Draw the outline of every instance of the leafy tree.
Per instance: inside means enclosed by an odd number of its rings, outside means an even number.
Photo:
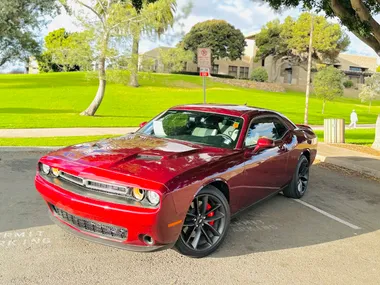
[[[272,80],[275,81],[279,74],[282,65],[286,64],[290,64],[294,66],[299,66],[306,69],[308,56],[310,36],[311,17],[311,13],[302,13],[298,19],[287,17],[283,24],[278,20],[268,22],[256,36],[256,44],[258,48],[255,61],[266,58],[269,54],[273,56],[273,69]],[[314,25],[312,58],[318,62],[324,62],[333,63],[339,53],[347,48],[350,42],[348,37],[342,30],[339,24],[329,23],[323,16],[313,16]]]
[[[106,64],[112,65],[112,62],[118,61],[120,57],[125,57],[126,49],[122,47],[128,40],[128,39],[134,35],[136,23],[139,23],[145,27],[149,27],[153,30],[159,26],[156,19],[167,7],[172,5],[175,0],[159,0],[154,3],[147,4],[143,2],[141,11],[138,13],[133,6],[131,1],[125,0],[88,0],[84,2],[81,0],[73,0],[76,9],[71,9],[67,2],[64,3],[67,8],[81,23],[86,32],[86,39],[93,49],[93,53],[97,62],[99,85],[95,97],[87,109],[82,112],[80,115],[93,116],[99,107],[104,97],[107,79],[106,72]]]
[[[161,34],[170,26],[174,24],[174,14],[176,6],[176,1],[173,1],[172,3],[155,15],[155,21],[158,23],[153,28],[152,25],[145,25],[141,22],[134,22],[132,50],[131,62],[129,65],[130,73],[130,81],[129,85],[135,87],[139,87],[137,75],[138,71],[139,55],[139,43],[142,33],[150,33],[155,32]],[[149,4],[157,2],[159,0],[132,0],[131,2],[137,14],[140,14],[144,8]]]
[[[349,88],[353,87],[354,84],[352,80],[347,80],[343,82],[343,84],[345,88]]]
[[[325,107],[326,101],[331,101],[338,97],[343,96],[344,91],[342,81],[344,78],[344,74],[339,70],[332,66],[328,66],[323,68],[319,71],[317,73],[314,77],[313,84],[316,95],[323,100],[322,114],[324,114]]]
[[[360,39],[374,50],[380,56],[380,23],[374,18],[380,11],[380,0],[262,0],[268,3],[275,9],[281,9],[287,7],[299,7],[301,4],[305,9],[310,9],[314,8],[317,12],[324,11],[328,17],[338,17],[341,23],[347,27],[351,31]]]
[[[222,58],[228,58],[231,60],[235,60],[239,59],[243,56],[245,47],[246,45],[245,38],[241,31],[230,24],[223,20],[210,20],[196,24],[193,26],[189,33],[186,34],[182,41],[184,48],[193,52],[195,60],[196,58],[197,48],[210,47],[212,52],[212,62],[217,59]]]
[[[61,70],[66,71],[82,69],[88,69],[91,67],[92,57],[92,51],[91,47],[89,43],[89,39],[92,35],[87,32],[83,32],[69,33],[63,28],[50,32],[45,38],[45,57],[41,57],[49,60],[48,53],[51,58],[51,62],[57,64]],[[47,61],[47,65],[50,63]]]
[[[373,100],[376,100],[376,98],[380,98],[380,73],[374,73],[372,76],[366,79],[365,84],[359,94],[359,98],[360,98],[362,102],[369,102],[369,107],[368,112],[370,112],[371,105]]]
[[[258,82],[267,82],[268,80],[268,74],[265,68],[261,67],[260,67],[253,69],[251,76],[251,80]]]
[[[52,56],[50,53],[46,52],[42,52],[41,54],[36,57],[36,59],[38,63],[38,68],[40,73],[57,72],[63,71],[62,70],[62,66],[59,65],[54,62],[53,61]]]
[[[27,60],[30,55],[37,55],[40,51],[40,47],[37,38],[36,32],[44,23],[44,16],[49,15],[55,15],[58,11],[58,5],[56,0],[1,0],[0,3],[0,66],[1,66],[8,62],[15,60]]]
[[[159,53],[160,55],[160,60],[164,66],[167,66],[170,70],[171,72],[175,72],[182,71],[186,62],[192,61],[193,57],[193,55],[191,51],[187,51],[183,49],[183,48],[179,46],[179,47],[167,49],[161,49]]]

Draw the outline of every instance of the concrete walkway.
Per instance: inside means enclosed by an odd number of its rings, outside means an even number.
[[[28,129],[0,129],[0,138],[10,138],[33,137],[52,137],[75,136],[81,136],[104,135],[122,135],[131,132],[133,132],[139,128],[137,127],[115,128],[99,128],[93,127],[95,128],[50,128]],[[375,124],[364,124],[356,126],[358,129],[375,128]],[[323,130],[323,126],[310,126],[315,130]],[[345,127],[348,128],[348,126]]]
[[[318,150],[317,159],[323,162],[332,164],[365,174],[375,177],[380,179],[380,156],[374,156],[364,153],[343,148],[337,147],[323,143],[319,143]]]

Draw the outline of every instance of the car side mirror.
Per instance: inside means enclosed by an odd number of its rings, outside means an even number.
[[[145,126],[147,123],[145,120],[144,122],[140,123],[139,127],[141,128]]]
[[[256,146],[253,151],[254,154],[259,152],[265,149],[273,148],[275,145],[274,140],[263,137],[258,139]]]

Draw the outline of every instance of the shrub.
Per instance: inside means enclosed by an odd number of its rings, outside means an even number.
[[[343,82],[343,86],[346,88],[352,88],[354,84],[353,85],[353,81],[349,80]]]
[[[268,80],[268,74],[265,68],[261,67],[254,69],[251,74],[251,80],[258,82],[267,82]]]

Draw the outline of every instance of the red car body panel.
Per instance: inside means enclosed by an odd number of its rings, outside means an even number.
[[[184,218],[191,202],[199,190],[207,184],[222,185],[227,188],[231,213],[233,214],[279,191],[290,182],[299,158],[304,152],[308,157],[311,164],[316,157],[316,136],[308,126],[296,126],[275,112],[244,106],[222,105],[186,105],[172,108],[174,110],[190,110],[241,117],[244,123],[235,149],[214,148],[202,145],[167,139],[163,139],[137,134],[67,147],[53,152],[41,158],[40,162],[63,170],[71,174],[89,179],[151,190],[159,194],[161,201],[157,208],[147,208],[134,205],[112,202],[92,197],[86,197],[65,189],[58,180],[48,181],[37,171],[35,182],[36,187],[46,202],[74,215],[91,220],[122,227],[128,230],[128,238],[122,241],[109,239],[116,244],[136,246],[136,248],[149,248],[153,250],[165,245],[172,245],[179,236]],[[274,147],[255,154],[243,147],[246,132],[252,119],[268,115],[277,115],[290,130],[281,141],[276,141]],[[84,232],[55,216],[55,221],[61,223],[84,235],[95,236],[103,240],[107,238]],[[150,235],[154,240],[154,246],[148,245],[141,239],[141,235]]]

